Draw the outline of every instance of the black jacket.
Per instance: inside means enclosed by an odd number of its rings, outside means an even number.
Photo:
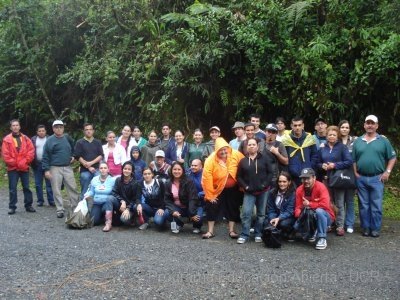
[[[256,158],[253,160],[247,156],[242,159],[239,164],[237,176],[238,185],[243,188],[245,192],[250,193],[250,194],[260,192],[270,187],[273,174],[273,169],[274,161],[273,157],[264,152],[257,154]]]
[[[152,187],[150,192],[145,188],[144,181],[141,181],[140,185],[142,194],[142,198],[136,203],[138,204],[142,203],[142,199],[146,202],[145,203],[152,207],[152,208],[161,209],[165,210],[165,203],[164,199],[165,193],[165,188],[164,184],[162,180],[155,179]]]
[[[123,200],[126,202],[127,206],[132,208],[134,204],[141,200],[141,190],[139,182],[137,182],[133,177],[128,183],[124,183],[122,176],[121,177],[117,177],[112,192],[112,194],[119,202]]]
[[[190,217],[197,215],[197,208],[199,204],[198,194],[194,183],[190,178],[185,177],[184,179],[181,179],[178,193],[181,203],[187,207],[189,211]],[[165,196],[165,201],[167,209],[169,210],[171,214],[176,210],[172,193],[172,184],[171,180],[166,181]]]

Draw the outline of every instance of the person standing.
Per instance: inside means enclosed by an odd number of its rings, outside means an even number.
[[[286,130],[285,119],[282,117],[277,117],[275,121],[275,124],[278,130],[278,133],[276,139],[277,141],[281,141],[282,137],[285,133],[290,132],[290,130]]]
[[[159,140],[159,148],[165,152],[166,152],[169,145],[174,142],[174,137],[171,136],[171,129],[169,125],[170,124],[163,124],[161,129],[162,135]]]
[[[214,150],[215,146],[215,142],[217,138],[221,135],[220,128],[216,126],[212,126],[209,130],[209,133],[211,140],[205,143],[205,145],[202,156],[202,161],[205,161],[207,157],[209,157]]]
[[[198,128],[194,130],[193,137],[193,143],[189,143],[188,146],[187,155],[185,155],[185,169],[189,169],[191,166],[192,161],[196,159],[201,159],[202,155],[203,152],[205,148],[205,144],[203,142],[203,135],[202,131]]]
[[[25,135],[20,132],[21,127],[19,120],[15,119],[10,121],[10,127],[11,133],[4,138],[2,144],[2,157],[7,167],[7,173],[9,181],[9,209],[8,214],[11,215],[15,214],[17,206],[17,188],[18,180],[21,179],[23,189],[25,210],[28,212],[35,212],[35,210],[32,206],[33,200],[32,193],[29,187],[29,167],[34,158],[34,148],[30,139]]]
[[[73,153],[74,146],[73,141],[68,135],[64,134],[64,123],[60,120],[55,120],[52,125],[54,134],[48,138],[44,146],[42,162],[42,167],[45,172],[45,177],[51,181],[52,190],[57,210],[57,218],[63,218],[66,208],[69,215],[78,203],[79,196],[71,164],[74,160]],[[69,200],[62,198],[61,189],[63,183],[69,196]]]
[[[107,164],[109,168],[109,172],[112,176],[116,176],[121,175],[122,171],[122,165],[125,161],[129,160],[126,156],[125,149],[121,145],[116,143],[116,134],[112,131],[107,131],[106,137],[107,143],[101,147],[103,148],[104,160]]]
[[[246,137],[240,144],[238,150],[240,152],[244,155],[246,156],[247,154],[247,144],[248,140],[252,138],[256,138],[257,139],[259,152],[260,152],[264,151],[265,147],[265,133],[264,135],[264,139],[262,139],[262,140],[256,137],[255,132],[255,125],[252,123],[246,123],[244,126],[245,133]]]
[[[237,241],[238,244],[242,244],[249,240],[252,214],[255,206],[257,215],[255,227],[255,242],[262,242],[262,229],[265,216],[265,212],[268,195],[268,191],[271,186],[271,182],[273,175],[273,167],[271,161],[266,152],[259,152],[257,138],[252,138],[248,139],[247,148],[247,153],[246,157],[242,158],[239,164],[237,176],[237,180],[239,185],[244,191],[243,205],[241,218],[242,224],[242,231]]]
[[[229,142],[229,144],[234,150],[238,150],[241,142],[245,139],[246,139],[246,136],[244,130],[244,123],[242,122],[236,121],[232,128],[232,129],[234,132],[236,137],[235,138]]]
[[[324,118],[320,117],[319,117],[315,120],[314,125],[315,123],[315,132],[313,136],[314,137],[317,148],[318,151],[320,148],[325,146],[327,142],[327,124]]]
[[[260,140],[264,141],[266,137],[265,133],[260,129],[260,125],[261,123],[260,118],[262,117],[258,114],[251,114],[250,117],[250,123],[254,124],[254,129],[255,137],[259,139]],[[261,150],[261,147],[260,148]]]
[[[37,128],[36,134],[31,140],[35,150],[35,156],[33,164],[32,162],[32,167],[34,174],[36,192],[37,198],[38,206],[43,206],[44,202],[43,187],[43,179],[45,179],[45,183],[47,198],[48,202],[50,206],[55,206],[52,189],[51,188],[51,184],[50,180],[46,179],[44,175],[44,171],[42,167],[43,148],[48,137],[46,133],[46,129],[44,125],[38,125]]]
[[[74,152],[74,156],[80,163],[80,173],[81,195],[81,200],[87,191],[90,183],[94,176],[98,175],[99,162],[103,159],[104,155],[102,145],[99,140],[94,138],[94,129],[93,125],[89,123],[85,123],[83,127],[84,134],[83,138],[78,140],[75,146]]]
[[[382,218],[382,207],[384,188],[384,182],[388,181],[390,175],[396,161],[396,152],[387,138],[377,133],[378,126],[378,118],[374,115],[368,115],[365,119],[364,126],[365,134],[355,140],[352,153],[354,163],[353,164],[356,180],[356,184],[358,189],[360,220],[361,226],[363,229],[363,236],[379,237],[381,228]]]

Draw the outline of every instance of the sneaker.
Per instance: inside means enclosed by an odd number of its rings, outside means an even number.
[[[64,217],[64,213],[62,211],[58,211],[60,212],[57,212],[57,218],[63,218]]]
[[[252,235],[255,231],[255,229],[254,228],[250,228],[250,231],[249,231]]]
[[[176,228],[176,229],[171,230],[172,233],[177,234],[180,232],[181,227],[177,225]]]
[[[369,228],[365,228],[365,230],[364,228],[362,234],[364,237],[368,237],[370,235],[370,231]]]
[[[308,238],[308,242],[313,243],[317,240],[316,239],[317,231],[315,231],[314,235]]]
[[[261,243],[262,242],[262,238],[260,237],[255,237],[255,242],[257,243]]]
[[[14,209],[9,209],[8,214],[11,215],[15,214],[16,210]]]
[[[42,202],[38,202],[37,205],[39,207],[43,207],[44,203]]]
[[[371,236],[375,238],[379,237],[380,236],[380,232],[375,230],[372,230],[371,232]]]
[[[355,230],[351,227],[348,227],[346,230],[347,233],[353,233],[354,231]]]
[[[50,202],[49,205],[49,206],[54,207],[56,206],[54,202]]]
[[[140,230],[146,230],[148,228],[149,224],[148,223],[144,223],[137,228]]]
[[[198,234],[202,231],[198,228],[194,228],[192,232],[192,233],[197,234]]]
[[[316,245],[315,249],[319,250],[323,250],[326,249],[327,245],[327,242],[325,238],[319,238],[319,239]]]
[[[344,236],[345,233],[344,228],[340,227],[339,226],[336,230],[336,235],[339,236]]]
[[[240,237],[237,239],[237,243],[240,244],[244,244],[246,241],[246,239],[242,237]]]

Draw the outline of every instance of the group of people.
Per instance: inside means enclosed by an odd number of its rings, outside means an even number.
[[[162,134],[159,138],[153,129],[145,140],[139,127],[124,126],[118,138],[115,132],[107,131],[105,145],[94,137],[95,130],[93,124],[83,124],[83,137],[75,143],[69,135],[65,134],[63,121],[55,120],[52,125],[53,135],[47,137],[45,126],[39,125],[35,136],[31,139],[21,133],[19,120],[11,120],[11,133],[2,140],[2,156],[8,171],[10,198],[8,214],[15,215],[17,200],[17,183],[20,177],[23,187],[25,208],[27,212],[34,212],[32,193],[29,188],[29,167],[33,166],[38,206],[44,205],[43,182],[46,183],[47,200],[50,206],[56,206],[57,218],[67,217],[80,200],[88,200],[92,205],[90,211],[95,226],[105,222],[104,231],[110,231],[114,222],[130,225],[136,223],[141,231],[147,229],[152,218],[154,224],[162,229],[169,222],[172,233],[179,233],[184,226],[186,217],[193,225],[193,233],[201,233],[204,216],[207,221],[207,228],[201,238],[208,239],[215,237],[215,222],[225,218],[228,222],[228,235],[239,244],[246,243],[254,230],[254,242],[262,242],[263,228],[271,225],[279,229],[283,238],[293,240],[299,231],[305,240],[316,243],[315,248],[321,250],[327,247],[327,231],[334,227],[338,236],[353,232],[355,219],[354,206],[354,196],[357,189],[362,235],[376,237],[380,235],[382,216],[383,186],[388,179],[396,161],[396,153],[386,137],[377,133],[379,119],[373,115],[366,116],[364,124],[365,134],[357,138],[350,135],[350,123],[344,119],[338,126],[329,126],[323,117],[315,119],[315,134],[304,131],[304,118],[294,117],[291,121],[291,129],[287,131],[284,118],[278,117],[274,123],[269,123],[263,131],[260,127],[260,115],[252,114],[248,123],[236,122],[232,128],[235,138],[228,143],[221,135],[219,127],[213,126],[209,129],[210,141],[203,142],[204,136],[200,129],[194,130],[192,143],[187,142],[184,131],[178,129],[172,137],[170,125],[162,125]],[[354,175],[356,186],[338,186],[332,184],[333,174],[339,170],[346,170]],[[305,210],[312,211],[315,221],[315,229],[311,232],[301,232],[299,222]],[[79,163],[81,193],[78,192],[71,165],[76,159]],[[61,192],[63,185],[69,196],[63,199]],[[236,231],[236,225],[241,221],[241,232]]]

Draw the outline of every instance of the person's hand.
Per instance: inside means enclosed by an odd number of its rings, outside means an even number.
[[[126,202],[122,200],[121,203],[120,209],[118,209],[122,212],[125,211],[127,207],[126,206]]]
[[[75,160],[75,158],[73,157],[71,157],[70,164],[72,164]]]
[[[272,153],[275,155],[278,155],[279,153],[279,149],[277,147],[271,146],[270,151]]]
[[[121,214],[124,219],[129,219],[130,215],[129,209],[125,209],[122,213],[123,214]]]
[[[137,207],[137,211],[138,215],[141,215],[142,213],[142,208],[141,204],[138,204]]]
[[[209,200],[211,203],[217,203],[218,199],[219,198],[217,198]]]
[[[322,169],[327,170],[328,168],[328,164],[327,163],[323,163],[322,165]]]
[[[88,169],[91,173],[95,173],[96,171],[97,170],[93,167],[89,167]]]
[[[192,217],[191,220],[195,222],[198,222],[200,220],[200,216],[196,215]]]
[[[308,201],[304,196],[303,198],[303,206],[308,207],[310,202],[309,203],[309,199]]]
[[[52,177],[50,171],[45,171],[45,173],[44,174],[46,179],[50,180]]]
[[[380,177],[380,181],[384,182],[387,181],[388,181],[390,175],[391,174],[385,171]]]
[[[162,216],[164,215],[164,210],[162,209],[158,209],[156,212],[157,215]]]
[[[278,217],[276,218],[271,219],[270,224],[274,226],[275,227],[278,225],[279,219]]]
[[[177,217],[177,218],[181,216],[181,215],[178,211],[174,211],[172,214],[173,217]]]

